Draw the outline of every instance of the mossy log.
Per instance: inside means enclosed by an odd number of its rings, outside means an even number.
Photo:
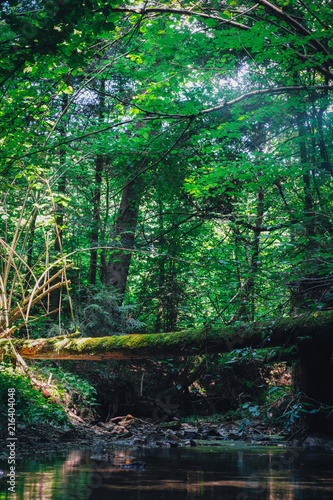
[[[310,339],[322,338],[331,339],[333,344],[333,310],[284,318],[272,321],[244,324],[237,324],[219,327],[210,326],[202,329],[194,329],[171,333],[131,335],[89,338],[59,337],[21,340],[12,338],[12,342],[17,352],[25,359],[73,359],[96,360],[141,358],[159,358],[219,352],[229,352],[235,349],[241,349],[246,347],[263,348],[280,345],[286,347],[305,342]],[[0,355],[10,355],[11,349],[8,340],[2,339],[0,343]]]

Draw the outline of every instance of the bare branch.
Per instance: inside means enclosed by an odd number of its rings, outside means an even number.
[[[117,7],[112,9],[113,12],[126,12],[138,14],[161,13],[180,15],[187,16],[191,17],[196,16],[200,17],[204,19],[210,19],[218,21],[219,23],[226,24],[239,29],[247,31],[251,29],[250,27],[244,24],[236,22],[231,19],[230,20],[213,15],[200,12],[195,12],[190,10],[182,9],[177,9],[157,7],[149,7],[145,9],[138,9],[126,7]]]

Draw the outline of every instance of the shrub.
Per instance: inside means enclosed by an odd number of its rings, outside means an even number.
[[[29,425],[34,426],[43,421],[55,426],[64,426],[69,425],[68,417],[64,410],[60,405],[52,404],[45,399],[32,385],[30,381],[26,377],[19,369],[8,363],[0,362],[0,420],[1,428],[7,427],[8,417],[8,389],[15,389],[15,419],[17,424]]]
[[[143,328],[144,324],[131,316],[135,307],[132,305],[120,305],[121,301],[121,296],[113,291],[110,291],[106,286],[96,287],[89,286],[85,288],[81,295],[81,304],[78,300],[78,297],[74,298],[78,320],[78,328],[83,335],[89,337],[99,337],[113,335],[120,335],[136,333]]]

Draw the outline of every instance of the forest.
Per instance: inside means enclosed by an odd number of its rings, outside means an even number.
[[[332,147],[333,7],[329,0],[174,0],[170,1],[104,0],[0,0],[1,133],[0,142],[0,338],[2,399],[15,379],[25,402],[34,398],[31,382],[62,408],[69,404],[57,384],[76,394],[82,403],[70,402],[80,416],[87,405],[92,418],[105,419],[123,414],[152,415],[164,392],[180,415],[234,412],[255,416],[274,407],[289,431],[300,416],[311,420],[316,428],[332,429],[333,277]],[[31,412],[30,421],[46,418],[53,409],[43,398],[33,405],[40,406],[40,414]]]

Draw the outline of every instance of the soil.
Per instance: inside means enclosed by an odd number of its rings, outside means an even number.
[[[155,422],[136,418],[131,415],[116,417],[105,423],[99,422],[88,423],[78,417],[72,418],[72,427],[64,429],[60,429],[44,424],[33,427],[18,426],[17,431],[16,452],[18,457],[25,455],[33,455],[37,453],[55,453],[73,449],[92,448],[94,456],[101,456],[107,449],[126,446],[141,447],[188,447],[208,444],[221,445],[228,441],[243,441],[254,445],[303,446],[312,450],[317,449],[333,452],[333,440],[324,437],[306,436],[301,428],[292,435],[287,436],[285,431],[278,427],[269,427],[260,422],[247,423],[221,422],[208,422],[202,419],[194,422],[181,422],[178,418],[168,422]],[[0,442],[1,450],[6,450],[6,441],[4,437]],[[0,455],[6,459],[6,451]]]

